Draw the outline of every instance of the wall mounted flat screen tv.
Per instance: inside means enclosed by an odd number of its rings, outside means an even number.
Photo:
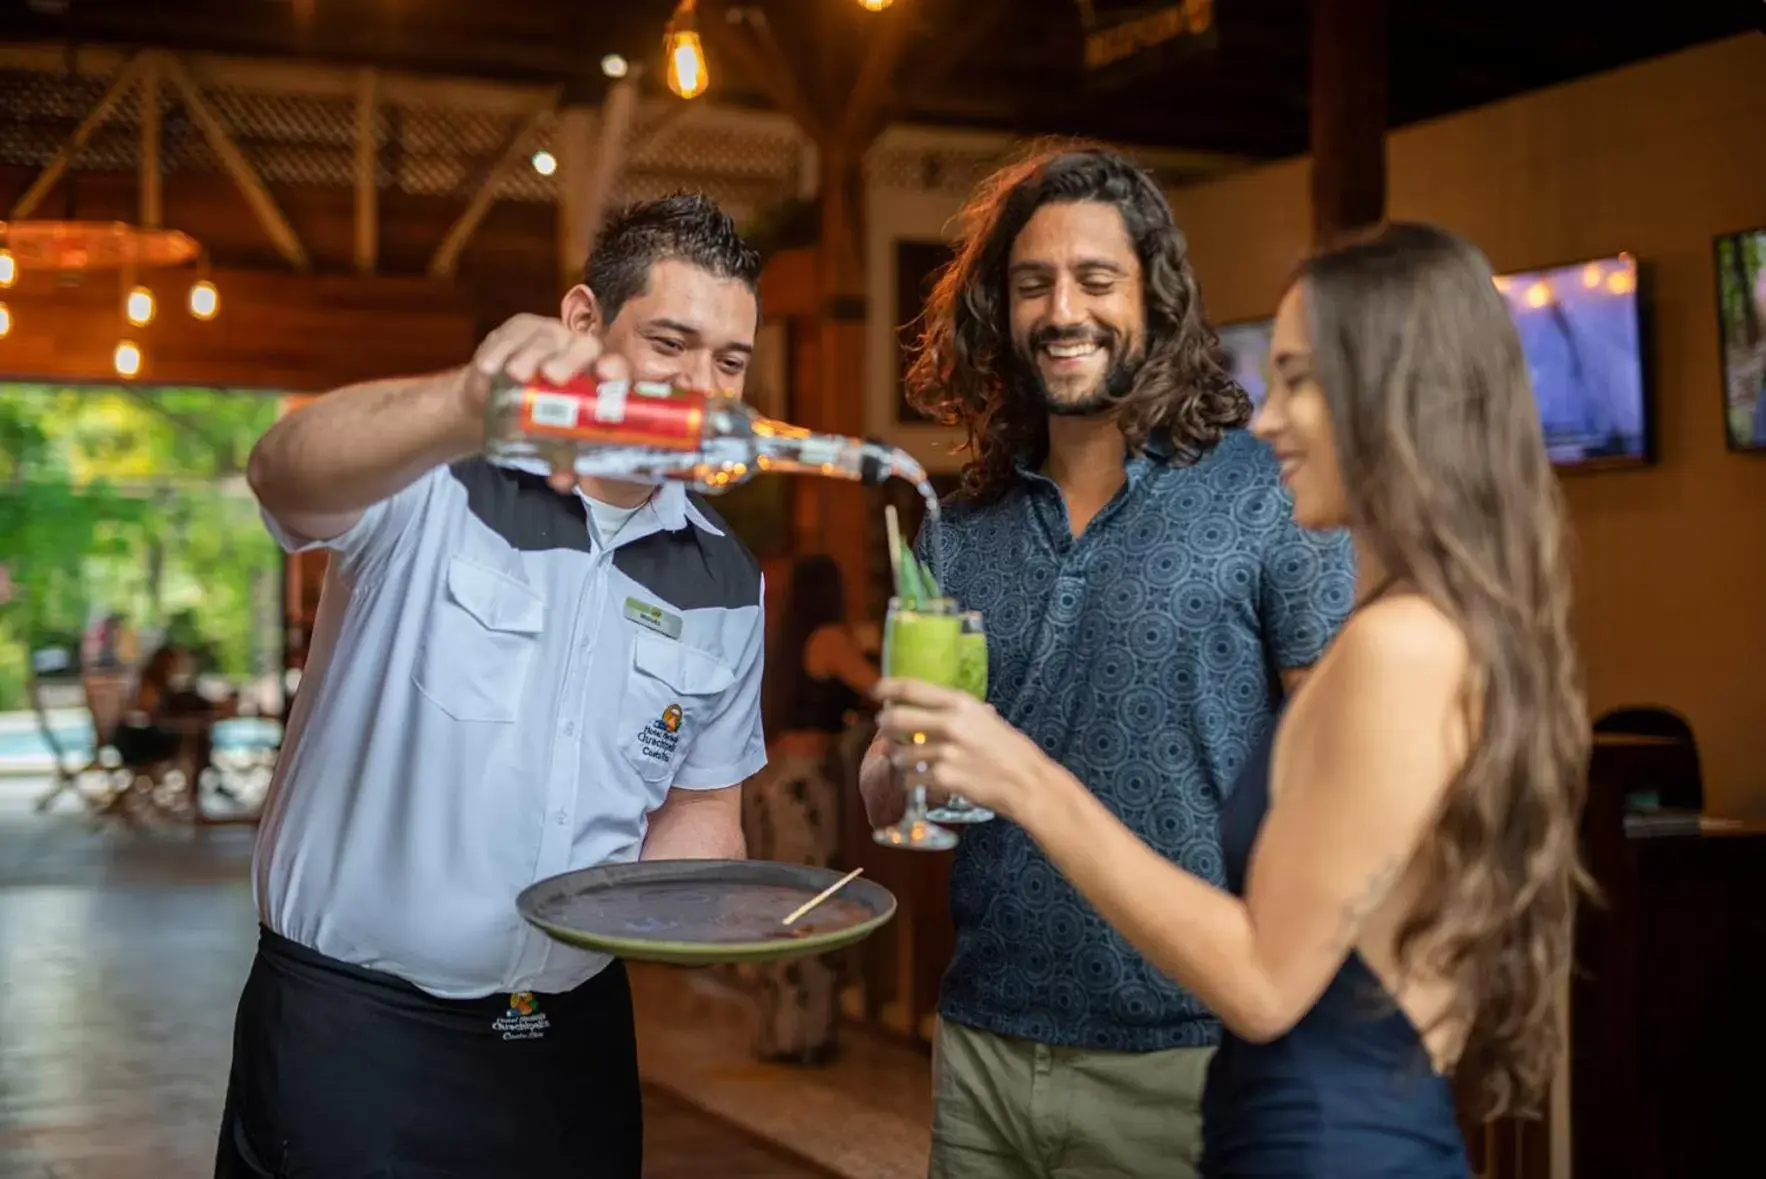
[[[1766,451],[1766,227],[1717,238],[1715,248],[1726,436],[1730,449]]]
[[[1625,254],[1547,269],[1498,276],[1497,280],[1517,327],[1539,410],[1548,454],[1558,467],[1579,467],[1643,464],[1653,460],[1653,434],[1646,391],[1644,337],[1636,260]],[[1257,405],[1263,401],[1271,319],[1226,324],[1218,330],[1236,379]]]

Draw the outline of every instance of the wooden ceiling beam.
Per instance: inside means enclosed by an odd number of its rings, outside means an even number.
[[[886,91],[899,63],[911,29],[911,6],[890,6],[873,18],[883,26],[868,43],[858,77],[846,101],[838,132],[839,142],[848,150],[862,152],[890,120],[891,112],[884,102]]]
[[[186,110],[203,133],[211,148],[233,180],[277,249],[297,272],[305,272],[311,267],[307,252],[260,177],[252,167],[206,100],[199,85],[177,57],[164,51],[152,50],[160,59],[166,76],[181,97]]]
[[[700,31],[716,55],[734,66],[752,88],[764,95],[778,110],[791,118],[806,135],[819,141],[831,131],[817,110],[807,102],[796,69],[770,33],[757,35],[753,23],[757,17],[764,23],[764,14],[744,13],[744,19],[738,22],[729,20],[730,9],[725,0],[699,0]]]
[[[446,234],[430,262],[428,274],[433,279],[450,279],[454,277],[460,256],[494,201],[498,183],[527,153],[534,136],[556,110],[562,91],[561,87],[552,90],[530,110],[528,117],[507,142],[502,152],[486,171],[463,212]]]
[[[322,63],[197,53],[178,55],[187,73],[205,90],[222,89],[267,95],[354,100],[359,90],[359,69]],[[536,100],[552,91],[554,87],[423,75],[377,70],[380,100],[387,105],[441,106],[503,116],[527,114]],[[66,47],[44,44],[0,44],[0,69],[61,75],[68,68]],[[112,77],[140,51],[100,45],[82,45],[73,54],[74,71],[82,77]]]
[[[955,70],[972,56],[993,32],[1000,19],[1011,6],[1011,0],[982,0],[978,11],[951,36],[939,38],[932,51],[918,62],[896,86],[886,104],[885,123],[897,120],[914,103],[924,101],[924,97],[938,90]]]
[[[85,116],[28,188],[15,202],[10,215],[13,220],[22,220],[30,216],[66,170],[96,129],[109,118],[123,97],[129,93],[140,79],[146,60],[145,51],[135,54],[117,67],[111,83],[98,102]]]

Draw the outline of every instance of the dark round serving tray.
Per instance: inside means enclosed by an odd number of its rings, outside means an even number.
[[[841,878],[844,873],[805,865],[755,860],[668,860],[610,864],[563,874],[532,884],[515,901],[522,918],[566,944],[627,959],[685,965],[774,961],[822,953],[857,943],[894,916],[898,902],[890,891],[860,876],[790,926],[780,924],[783,918]]]

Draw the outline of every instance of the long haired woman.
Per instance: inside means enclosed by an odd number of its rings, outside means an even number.
[[[1023,825],[1110,924],[1220,1016],[1228,1032],[1210,1070],[1204,1101],[1204,1176],[1460,1178],[1468,1173],[1449,1078],[1456,1075],[1482,1097],[1486,1116],[1536,1106],[1563,1056],[1559,999],[1571,961],[1573,907],[1584,882],[1575,847],[1589,736],[1568,614],[1563,515],[1515,330],[1480,252],[1434,227],[1398,223],[1307,262],[1283,299],[1274,325],[1269,392],[1252,429],[1277,451],[1297,522],[1312,529],[1349,528],[1358,552],[1358,606],[1260,747],[1251,749],[1217,815],[1228,891],[1186,873],[1138,841],[1079,781],[982,706],[956,693],[904,680],[879,684],[886,730],[921,734],[936,788],[961,793]]]

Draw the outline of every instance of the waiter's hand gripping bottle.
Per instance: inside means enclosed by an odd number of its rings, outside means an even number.
[[[759,415],[734,396],[680,388],[657,382],[597,379],[585,374],[559,385],[537,378],[522,383],[503,376],[493,383],[486,402],[485,456],[499,462],[538,461],[554,472],[572,469],[580,476],[635,482],[689,481],[702,491],[719,492],[762,473],[800,473],[879,484],[894,476],[918,485],[926,481],[925,469],[907,453],[881,443],[837,435],[816,433]]]

